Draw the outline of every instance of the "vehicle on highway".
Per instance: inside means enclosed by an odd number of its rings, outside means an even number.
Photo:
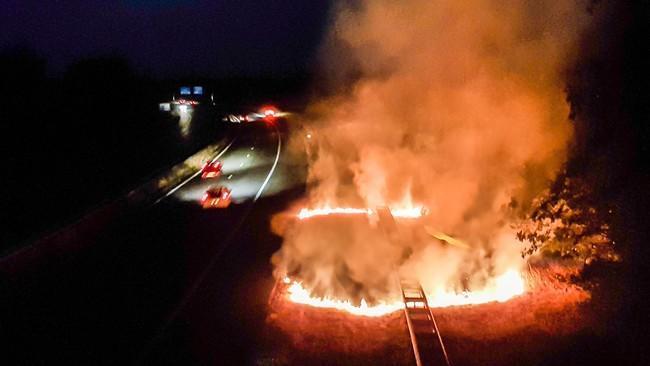
[[[281,111],[277,107],[270,105],[265,105],[257,110],[256,112],[252,112],[240,114],[229,114],[223,117],[221,121],[235,123],[253,122],[257,121],[274,122],[279,118],[286,117],[289,113]]]
[[[221,176],[223,164],[221,162],[217,161],[213,161],[205,164],[204,165],[201,171],[201,179],[214,178]]]
[[[222,118],[222,121],[226,122],[235,123],[241,123],[247,121],[243,115],[240,115],[230,114]]]
[[[257,113],[248,113],[244,118],[246,122],[253,122],[259,120],[260,117],[259,116]]]
[[[226,187],[222,186],[213,186],[207,190],[201,200],[201,205],[203,209],[218,208],[227,208],[231,203],[231,190]]]

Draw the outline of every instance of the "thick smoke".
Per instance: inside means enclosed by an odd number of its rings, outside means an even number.
[[[438,288],[462,290],[484,285],[491,276],[521,265],[520,247],[516,245],[509,223],[528,209],[530,200],[551,182],[565,160],[572,132],[562,72],[573,62],[576,42],[589,20],[584,3],[558,0],[526,1],[493,1],[369,0],[339,6],[323,51],[331,82],[356,78],[351,85],[340,85],[340,95],[313,104],[311,125],[318,143],[309,170],[309,205],[366,207],[424,205],[430,212],[418,225],[400,226],[399,240],[389,241],[372,223],[336,218],[309,219],[295,224],[284,233],[285,243],[273,260],[280,273],[292,273],[321,295],[373,299],[390,290],[394,272],[417,277],[430,292]],[[431,231],[448,233],[465,241],[472,249],[464,249],[439,242],[424,232],[423,224]]]

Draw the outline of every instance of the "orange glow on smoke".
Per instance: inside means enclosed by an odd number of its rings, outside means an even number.
[[[442,289],[438,289],[427,293],[427,299],[431,308],[468,305],[475,305],[493,302],[504,302],[523,294],[526,290],[525,280],[519,271],[511,269],[496,277],[481,290],[458,293]],[[386,315],[404,309],[404,304],[401,300],[381,301],[373,305],[368,305],[366,301],[362,299],[359,305],[354,305],[351,301],[324,297],[316,297],[311,295],[310,291],[304,288],[301,283],[285,277],[283,281],[287,287],[288,299],[293,302],[314,307],[334,309],[347,312],[353,315],[375,317]]]

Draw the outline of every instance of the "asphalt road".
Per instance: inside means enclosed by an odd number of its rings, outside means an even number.
[[[290,161],[282,149],[283,132],[264,124],[240,127],[218,159],[224,163],[223,174],[218,180],[202,180],[197,176],[185,182],[169,196],[152,206],[134,210],[105,228],[101,238],[59,261],[43,264],[1,279],[2,296],[0,322],[6,356],[15,364],[250,364],[259,359],[260,348],[257,342],[263,329],[266,302],[273,283],[269,258],[280,245],[280,239],[269,232],[269,218],[304,190],[301,168]],[[207,188],[212,184],[225,185],[232,189],[233,203],[226,209],[203,210],[197,202]]]

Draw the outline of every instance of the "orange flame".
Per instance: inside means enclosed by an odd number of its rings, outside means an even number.
[[[442,307],[466,305],[475,305],[493,302],[504,302],[509,300],[524,293],[526,289],[525,280],[519,271],[511,269],[496,277],[486,285],[486,287],[477,291],[468,291],[460,293],[456,293],[438,289],[431,293],[426,293],[430,307]]]
[[[370,216],[376,214],[376,210],[365,208],[335,207],[334,208],[327,206],[325,207],[312,209],[304,208],[301,209],[298,214],[298,218],[302,220],[316,216],[323,216],[336,214],[355,215],[364,214]],[[426,214],[427,209],[421,206],[416,207],[394,208],[389,208],[394,218],[419,218]]]
[[[289,300],[295,303],[307,305],[314,307],[335,309],[347,312],[354,315],[374,317],[378,317],[403,309],[404,304],[400,301],[386,302],[380,302],[370,307],[363,298],[358,306],[353,304],[348,300],[341,300],[324,297],[313,297],[308,290],[304,288],[300,282],[293,281],[285,277],[284,282],[289,285],[287,290]]]
[[[474,291],[455,292],[445,288],[426,289],[428,302],[430,307],[442,307],[481,304],[491,302],[504,302],[525,292],[526,286],[524,279],[518,270],[511,269],[491,279],[482,289]],[[385,315],[404,309],[404,304],[400,298],[388,299],[369,305],[363,298],[358,306],[349,300],[315,296],[300,282],[286,277],[282,280],[287,287],[288,299],[293,302],[319,308],[337,309],[354,315],[376,317]],[[318,216],[337,215],[365,215],[369,216],[376,215],[378,211],[367,208],[338,207],[325,206],[318,208],[302,208],[296,216],[301,220]],[[399,207],[390,207],[391,214],[396,218],[419,218],[427,214],[427,208],[407,204]]]
[[[458,293],[442,289],[438,289],[427,293],[427,298],[430,308],[468,305],[475,305],[493,302],[504,302],[523,294],[526,290],[525,280],[519,271],[511,269],[496,277],[481,290]],[[285,277],[283,281],[288,286],[287,291],[289,301],[314,307],[335,309],[347,312],[353,315],[375,317],[383,316],[404,309],[404,304],[401,300],[382,301],[370,306],[363,298],[359,305],[354,305],[348,300],[343,300],[326,297],[316,297],[311,295],[310,291],[304,288],[301,283]]]

